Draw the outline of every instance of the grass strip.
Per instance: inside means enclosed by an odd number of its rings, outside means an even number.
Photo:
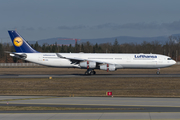
[[[50,80],[47,78],[4,78],[0,79],[0,95],[21,95],[38,96],[36,95],[43,96],[50,96],[69,97],[69,96],[73,97],[94,96],[106,96],[106,91],[110,91],[112,92],[114,97],[120,96],[139,97],[179,97],[180,95],[180,82],[179,78],[112,78],[85,78],[81,77],[83,78],[52,78],[54,79]],[[6,101],[8,100],[4,100],[2,101]],[[24,99],[19,99],[22,100]]]

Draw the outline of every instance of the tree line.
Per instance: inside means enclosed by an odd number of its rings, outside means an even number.
[[[180,59],[180,49],[179,51],[180,45],[180,38],[170,36],[168,41],[167,41],[163,44],[157,41],[149,42],[145,41],[139,44],[135,43],[129,43],[119,44],[116,38],[113,44],[109,43],[97,44],[91,44],[89,41],[85,43],[80,44],[76,43],[73,47],[70,43],[70,45],[62,45],[60,46],[56,43],[52,45],[44,44],[42,46],[38,44],[38,42],[34,43],[36,44],[31,44],[32,48],[40,52],[53,53],[77,53],[81,52],[88,53],[145,53],[160,54],[164,55],[169,56],[173,59],[177,61],[179,61]],[[15,52],[13,45],[5,43],[3,44],[0,43],[0,63],[11,63],[28,62],[15,58],[11,57],[4,51]]]

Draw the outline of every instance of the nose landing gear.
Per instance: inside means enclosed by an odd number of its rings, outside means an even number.
[[[159,67],[156,73],[158,76],[160,73],[160,69]]]

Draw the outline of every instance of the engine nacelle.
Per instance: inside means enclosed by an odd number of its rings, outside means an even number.
[[[107,72],[110,71],[115,71],[116,69],[115,65],[103,64],[105,65],[101,65],[100,68],[102,70],[107,70]]]
[[[80,67],[83,67],[88,69],[91,68],[95,68],[96,66],[96,62],[90,62],[92,61],[88,62],[90,61],[83,61],[85,62],[80,62]]]

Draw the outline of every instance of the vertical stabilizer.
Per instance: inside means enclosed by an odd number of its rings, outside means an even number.
[[[16,31],[12,30],[13,31],[8,31],[9,34],[11,38],[13,44],[16,51],[16,52],[21,53],[37,53],[37,51],[32,48],[25,40],[26,39],[22,39],[24,38],[20,36]]]

